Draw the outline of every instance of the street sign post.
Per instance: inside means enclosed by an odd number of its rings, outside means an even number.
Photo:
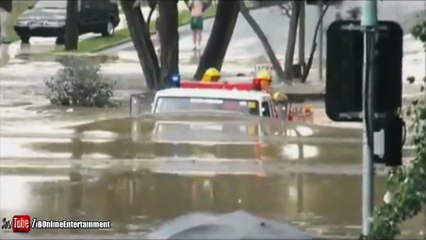
[[[364,34],[364,55],[363,78],[362,84],[363,126],[363,159],[362,192],[362,234],[365,236],[369,235],[371,226],[373,208],[374,202],[374,166],[373,162],[374,156],[374,117],[374,101],[375,99],[373,95],[375,93],[376,69],[375,52],[376,48],[377,24],[377,4],[376,0],[362,1],[362,20],[361,25],[363,26]]]
[[[401,27],[395,22],[377,21],[377,0],[362,1],[362,21],[336,21],[331,24],[327,32],[326,112],[329,118],[335,121],[352,121],[363,122],[363,166],[362,189],[362,233],[366,237],[370,232],[372,218],[374,190],[374,163],[384,163],[388,166],[401,166],[404,121],[399,117],[399,110],[402,104],[402,49],[403,35]]]

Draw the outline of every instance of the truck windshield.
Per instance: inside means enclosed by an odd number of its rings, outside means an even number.
[[[259,105],[257,101],[245,100],[224,99],[208,98],[199,98],[177,97],[159,97],[156,104],[154,112],[157,113],[171,112],[192,111],[227,111],[243,113],[249,115],[254,115],[259,116]]]
[[[67,1],[65,0],[58,0],[54,1],[50,0],[39,0],[34,4],[34,8],[39,9],[66,9],[67,3]]]

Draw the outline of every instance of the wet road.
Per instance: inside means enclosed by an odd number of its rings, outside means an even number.
[[[89,236],[93,234],[100,236],[143,236],[164,222],[180,215],[197,211],[224,213],[243,209],[263,217],[280,220],[286,220],[315,235],[358,235],[360,228],[360,200],[361,190],[360,131],[354,130],[295,125],[288,125],[280,137],[274,133],[262,140],[271,146],[266,157],[257,160],[252,156],[236,158],[219,158],[214,150],[194,145],[158,144],[152,141],[152,130],[157,122],[172,121],[188,122],[188,118],[199,123],[213,119],[202,115],[192,116],[170,116],[166,114],[160,117],[146,116],[138,120],[126,118],[104,120],[67,128],[62,128],[36,136],[1,136],[0,195],[0,213],[9,217],[18,213],[29,214],[40,219],[67,219],[112,220],[112,229],[103,231],[89,230],[70,231],[66,230],[38,230],[30,232],[30,236]],[[424,228],[425,217],[421,215],[404,226],[405,235],[417,236],[419,231]],[[376,203],[380,203],[385,190],[384,178],[379,175],[376,179]],[[234,120],[250,122],[250,118],[220,116],[214,119],[215,123],[225,126]],[[184,137],[186,131],[183,127],[181,132],[169,133]],[[217,144],[227,140],[218,134]],[[270,119],[258,124],[271,126]],[[250,146],[233,151],[247,152]],[[6,233],[6,237],[14,235]]]
[[[101,109],[81,108],[67,108],[50,106],[45,96],[43,80],[53,74],[58,67],[58,63],[38,61],[10,64],[1,69],[0,156],[0,217],[8,217],[20,213],[48,219],[111,219],[113,229],[102,232],[92,230],[70,231],[62,230],[34,231],[28,236],[40,236],[75,237],[94,234],[98,237],[111,234],[117,238],[132,237],[143,235],[160,224],[176,216],[198,210],[225,212],[242,209],[270,218],[288,220],[315,235],[357,235],[360,227],[361,150],[359,130],[351,129],[323,128],[310,126],[294,126],[279,135],[272,134],[265,141],[270,146],[259,159],[250,145],[226,147],[192,145],[188,144],[158,144],[152,142],[149,133],[158,121],[177,121],[178,117],[158,119],[146,118],[143,124],[127,119],[114,119],[128,115],[127,107]],[[415,236],[424,228],[425,216],[421,215],[405,225],[406,235]],[[123,79],[117,93],[127,103],[129,93],[139,81],[131,82],[124,75],[116,75]],[[383,176],[378,176],[376,203],[381,201],[385,186]],[[187,128],[183,128],[172,137],[181,136],[185,138],[189,136]],[[121,69],[123,64],[107,64],[106,70]],[[215,142],[226,143],[230,139],[218,134]],[[16,234],[6,233],[6,237],[17,238]],[[198,121],[220,120],[209,117]]]
[[[45,96],[44,80],[53,75],[60,65],[56,62],[13,59],[0,70],[1,105],[0,110],[0,217],[8,217],[20,213],[48,219],[111,219],[113,229],[102,232],[92,230],[70,231],[62,230],[34,231],[28,236],[41,236],[72,237],[109,235],[119,238],[140,236],[173,217],[198,210],[225,212],[243,209],[269,218],[287,220],[316,235],[356,235],[360,229],[361,147],[359,130],[297,126],[285,132],[287,136],[271,136],[267,139],[271,146],[258,160],[251,146],[217,148],[213,146],[197,146],[186,144],[156,144],[145,137],[155,123],[149,117],[139,130],[143,135],[132,132],[134,122],[129,119],[111,119],[128,115],[128,107],[100,109],[51,107]],[[133,80],[129,76],[130,68],[124,63],[103,63],[104,73],[120,82],[115,94],[124,102],[128,102],[129,93],[141,89],[139,74]],[[418,236],[419,231],[424,229],[425,217],[421,215],[404,226],[407,236]],[[381,201],[385,188],[383,174],[377,178],[377,204]],[[2,233],[2,237],[18,238],[17,234]],[[230,140],[219,134],[217,143]],[[181,136],[188,137],[188,130],[182,127]],[[295,128],[301,136],[296,137]]]
[[[359,130],[324,128],[309,126],[293,126],[282,134],[269,136],[265,141],[269,146],[258,159],[252,145],[225,147],[230,139],[218,134],[214,141],[223,143],[222,147],[188,144],[154,143],[150,132],[159,119],[148,118],[141,124],[130,119],[111,119],[129,115],[126,106],[114,109],[63,108],[50,106],[45,96],[43,81],[52,75],[59,67],[58,63],[23,54],[20,58],[11,58],[9,64],[0,68],[0,122],[0,217],[9,217],[18,213],[28,214],[43,219],[63,219],[112,220],[112,229],[103,231],[89,230],[70,231],[66,230],[33,231],[28,237],[93,237],[139,238],[166,221],[183,214],[198,211],[228,212],[241,209],[269,218],[289,221],[315,235],[356,235],[360,232],[361,147]],[[120,81],[116,94],[118,99],[127,102],[129,93],[140,90],[140,68],[139,64],[105,63],[103,73]],[[403,232],[406,236],[418,236],[420,230],[425,230],[426,214],[422,214],[404,225]],[[383,172],[379,171],[376,183],[376,203],[380,204],[385,188]],[[189,138],[187,129],[183,128],[172,136]],[[2,232],[0,238],[18,238],[22,235]]]

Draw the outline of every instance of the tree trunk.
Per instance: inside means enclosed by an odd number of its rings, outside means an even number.
[[[295,48],[297,33],[298,20],[300,11],[300,3],[297,1],[293,0],[292,3],[292,12],[290,21],[290,25],[288,35],[287,48],[285,58],[285,78],[283,78],[287,81],[292,81],[293,79],[293,70],[292,72],[293,65],[293,61]]]
[[[276,56],[274,51],[271,46],[267,38],[262,30],[255,20],[251,15],[249,11],[245,5],[244,0],[240,0],[241,4],[240,9],[241,13],[253,30],[261,42],[266,52],[275,71],[278,77],[278,79],[284,79],[284,73],[282,68]]]
[[[78,2],[74,0],[68,0],[67,3],[66,16],[65,37],[65,49],[66,51],[73,50],[77,50],[78,46],[79,31],[78,28]],[[60,38],[61,36],[57,37]]]
[[[9,24],[13,24],[11,21],[13,6],[12,0],[1,0],[0,3],[0,14],[2,15],[0,19],[0,39],[1,43],[8,44],[10,43],[10,39],[7,31]]]
[[[129,29],[132,40],[137,53],[142,70],[145,78],[146,84],[149,89],[159,89],[158,84],[160,77],[160,70],[158,61],[150,35],[147,31],[147,26],[141,11],[140,7],[133,8],[133,1],[125,0],[120,0],[122,8],[124,12]]]
[[[217,10],[212,30],[205,49],[201,57],[194,79],[201,79],[202,75],[204,74],[205,70],[211,67],[214,67],[221,71],[221,69],[226,52],[233,33],[238,16],[240,5],[239,0],[220,0],[218,4]]]
[[[153,12],[154,12],[158,2],[157,0],[148,0],[148,4],[150,8],[150,10],[147,20],[147,27],[148,25],[147,29],[149,35],[150,33],[150,25]]]
[[[309,74],[310,69],[312,65],[313,59],[317,44],[316,41],[317,37],[321,24],[321,22],[327,11],[329,7],[329,5],[326,5],[325,9],[323,10],[322,14],[319,19],[316,26],[315,30],[314,35],[312,46],[310,54],[308,61],[306,65],[306,68],[302,77],[301,83],[307,82],[306,81]]]
[[[305,70],[305,25],[306,19],[306,6],[304,2],[302,2],[300,7],[299,26],[299,37],[298,41],[299,51],[299,64],[301,69],[302,75],[303,77]]]
[[[161,80],[160,84],[161,88],[163,88],[168,85],[169,80],[173,74],[179,74],[179,44],[178,21],[178,14],[177,1],[167,0],[169,1],[159,1],[159,17],[160,15],[159,29],[161,49]]]
[[[1,0],[0,3],[0,8],[4,9],[6,12],[11,13],[12,13],[13,8],[13,4],[12,0]]]

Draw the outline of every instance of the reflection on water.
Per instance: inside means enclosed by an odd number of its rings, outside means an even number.
[[[340,174],[340,172],[308,174],[298,170],[288,171],[289,161],[297,159],[297,164],[304,164],[318,170],[319,166],[311,163],[321,163],[326,169],[351,168],[344,165],[360,164],[360,134],[359,130],[338,129],[290,124],[283,126],[282,122],[267,119],[252,121],[256,118],[232,115],[220,116],[185,114],[147,115],[141,118],[129,118],[102,120],[69,128],[73,131],[59,137],[54,134],[46,133],[43,139],[27,137],[1,137],[1,157],[13,159],[2,160],[0,188],[0,212],[8,217],[19,212],[46,219],[70,219],[111,220],[114,233],[136,233],[149,231],[163,222],[184,214],[196,211],[210,211],[222,213],[243,209],[263,217],[288,220],[315,234],[358,234],[361,217],[361,181],[360,174],[352,176]],[[186,124],[209,122],[225,126],[243,121],[247,124],[257,124],[270,132],[279,132],[283,135],[266,135],[262,143],[271,147],[265,150],[269,158],[256,160],[246,146],[226,145],[225,135],[216,135],[218,144],[222,147],[192,144],[154,143],[151,138],[155,123],[171,120]],[[405,226],[408,233],[414,235],[425,226],[422,215]],[[384,179],[378,177],[376,203],[380,203],[385,189]],[[47,161],[37,160],[46,165],[37,169],[35,160],[31,162],[24,159],[33,156]],[[49,234],[78,234],[78,231],[49,231]],[[65,166],[54,170],[45,167],[56,165],[57,161]],[[84,233],[107,234],[111,231],[84,231]],[[182,132],[175,133],[188,138],[187,130],[182,126]],[[30,164],[32,168],[18,168],[14,164]],[[219,159],[213,155],[219,152],[225,157]],[[291,130],[295,136],[286,133]],[[36,234],[42,231],[35,231],[30,234]],[[5,161],[12,166],[8,167]]]
[[[144,171],[108,170],[101,172],[85,171],[84,176],[77,168],[68,173],[53,175],[48,172],[29,173],[21,172],[18,177],[12,173],[2,172],[0,202],[0,210],[7,217],[19,212],[28,213],[41,219],[107,219],[112,221],[112,231],[122,233],[149,231],[160,223],[184,214],[196,211],[210,211],[218,213],[224,213],[242,209],[263,217],[281,220],[288,220],[299,225],[303,228],[314,233],[319,229],[325,234],[358,234],[361,217],[361,180],[359,176],[322,176],[311,174],[292,174],[284,176],[266,177],[226,175],[220,175],[213,177],[186,177],[167,174],[156,174]],[[424,216],[420,216],[404,228],[414,234],[421,230],[425,221]],[[378,178],[376,189],[376,203],[380,203],[384,190],[384,179]],[[35,178],[35,174],[44,175],[45,179]],[[16,195],[18,186],[20,194]]]
[[[314,130],[313,132],[312,128],[305,126],[298,126],[294,129],[296,129],[296,133],[297,131],[300,135],[301,136],[310,136],[314,134]]]
[[[358,139],[359,131],[355,130],[339,129],[298,125],[284,125],[276,120],[264,119],[260,121],[256,118],[226,114],[221,117],[215,116],[214,120],[210,115],[198,115],[190,116],[186,114],[156,115],[148,114],[140,118],[127,118],[102,120],[73,127],[74,131],[66,143],[55,139],[49,141],[41,142],[36,139],[30,140],[25,144],[33,151],[66,155],[76,159],[80,159],[99,154],[115,159],[123,159],[165,157],[215,156],[219,158],[246,159],[262,159],[270,161],[307,160],[311,162],[334,163],[357,163],[360,158],[361,141]],[[335,146],[338,142],[342,148],[336,149]],[[170,131],[162,131],[167,126]],[[351,141],[342,142],[343,138]],[[193,126],[203,126],[195,129]],[[291,132],[296,134],[287,134]]]
[[[282,153],[284,157],[290,160],[301,160],[311,158],[317,156],[318,156],[318,148],[315,146],[308,145],[304,145],[304,144],[301,146],[297,144],[289,144],[283,147],[283,153]]]
[[[29,143],[36,142],[40,144],[48,144],[52,142],[59,144],[67,144],[71,143],[70,139],[56,139],[34,138],[22,138],[2,137],[0,140],[0,156],[3,158],[12,158],[16,157],[25,158],[31,157],[29,158],[70,158],[70,152],[58,152],[40,151],[27,146]]]
[[[34,202],[28,200],[34,197],[32,192],[35,185],[39,184],[40,186],[44,183],[53,183],[61,181],[69,181],[69,176],[41,176],[37,175],[33,176],[7,175],[0,175],[0,196],[7,196],[7,198],[1,198],[1,209],[7,209],[10,211],[23,212],[27,212],[31,211],[34,207]]]

